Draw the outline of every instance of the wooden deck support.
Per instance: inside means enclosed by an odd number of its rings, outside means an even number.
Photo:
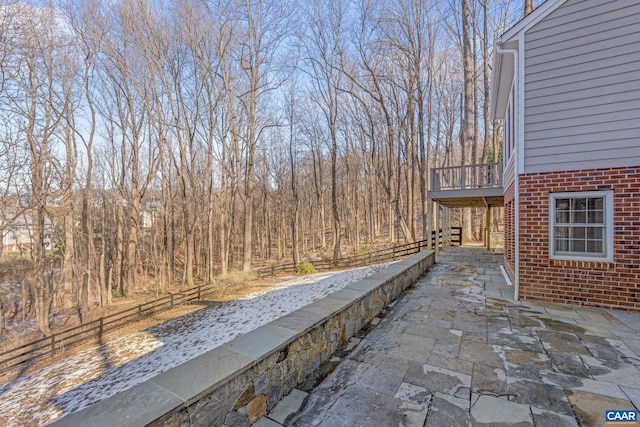
[[[435,230],[442,228],[443,232],[443,247],[449,246],[451,242],[451,217],[450,208],[486,208],[485,217],[485,227],[484,246],[491,251],[491,208],[504,206],[504,199],[502,183],[502,162],[439,168],[431,169],[428,197],[435,205]],[[436,251],[440,250],[436,246]]]

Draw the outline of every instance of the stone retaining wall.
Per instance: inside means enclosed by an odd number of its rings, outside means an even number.
[[[60,426],[103,426],[107,425],[130,426],[154,425],[163,426],[248,426],[267,413],[279,401],[331,356],[341,346],[433,265],[435,258],[434,251],[422,251],[324,298],[291,313],[125,391],[63,418],[53,425]]]

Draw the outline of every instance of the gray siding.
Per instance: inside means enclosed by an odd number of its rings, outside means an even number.
[[[505,166],[503,170],[503,188],[505,191],[514,183],[515,179],[515,162],[513,156]]]
[[[569,0],[525,33],[525,173],[630,166],[640,166],[640,0]]]

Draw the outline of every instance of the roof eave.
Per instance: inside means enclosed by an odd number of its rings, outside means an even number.
[[[490,113],[493,119],[499,119],[504,118],[511,84],[515,74],[515,61],[505,61],[504,56],[506,52],[499,53],[499,48],[504,49],[517,49],[519,39],[524,36],[524,32],[536,24],[568,0],[547,0],[533,11],[509,29],[496,40],[495,45],[493,63],[493,77],[490,98]]]
[[[495,43],[493,65],[493,77],[490,95],[490,112],[492,119],[501,119],[505,117],[511,87],[515,73],[515,61],[512,53],[500,52],[501,49],[509,49],[510,51],[517,48],[518,44],[516,39],[515,44],[511,43],[508,44],[499,39]]]
[[[525,31],[536,24],[550,13],[556,9],[568,0],[547,0],[532,11],[532,12],[510,28],[499,38],[505,42],[507,42],[519,35],[519,33]]]

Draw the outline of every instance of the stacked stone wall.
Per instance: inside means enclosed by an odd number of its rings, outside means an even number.
[[[121,393],[61,419],[54,426],[95,425],[137,426],[142,425],[167,426],[249,426],[265,415],[287,394],[312,374],[342,346],[412,284],[435,263],[434,251],[422,251],[324,298],[272,322]]]

